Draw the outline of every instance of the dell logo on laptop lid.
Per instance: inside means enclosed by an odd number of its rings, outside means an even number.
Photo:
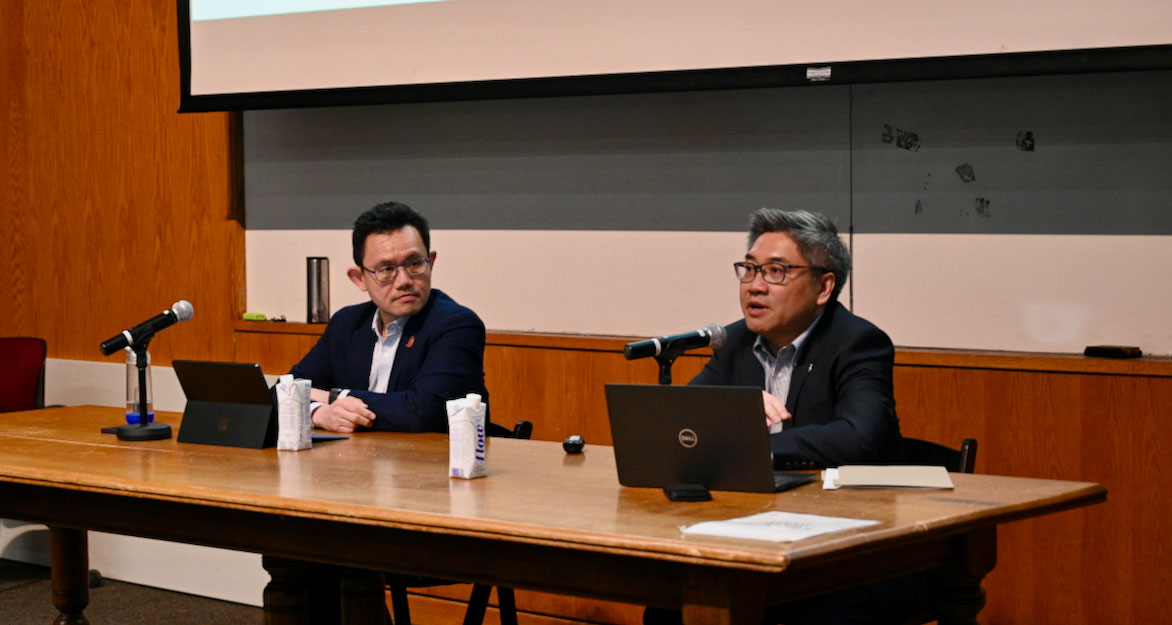
[[[696,446],[698,442],[698,436],[691,428],[683,428],[678,435],[678,439],[681,445],[686,448],[692,448]]]

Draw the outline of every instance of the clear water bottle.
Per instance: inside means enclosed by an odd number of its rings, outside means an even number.
[[[127,424],[141,424],[139,405],[139,377],[136,354],[131,348],[126,347],[126,381],[127,397],[126,418]],[[147,409],[147,423],[153,423],[155,416],[153,409],[152,377],[151,370],[149,366],[151,361],[149,351],[146,351],[146,358],[147,362],[146,377]]]

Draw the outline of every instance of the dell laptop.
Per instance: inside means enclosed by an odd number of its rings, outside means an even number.
[[[768,431],[764,419],[762,391],[757,387],[640,385],[607,384],[605,390],[619,481],[623,486],[644,487],[665,487],[677,485],[701,485],[711,490],[754,492],[775,492],[813,481],[816,474],[774,472]]]

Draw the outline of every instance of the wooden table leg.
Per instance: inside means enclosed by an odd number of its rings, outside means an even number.
[[[52,602],[59,612],[52,625],[88,625],[89,621],[83,613],[89,602],[88,538],[85,530],[50,527],[51,571]]]
[[[262,555],[262,566],[269,574],[271,579],[263,591],[263,612],[265,625],[311,625],[308,571],[309,564],[266,555]]]
[[[953,564],[945,568],[941,582],[941,596],[942,602],[939,615],[939,625],[978,625],[977,616],[986,604],[986,594],[982,584],[984,576],[996,566],[996,527],[989,527],[958,537]]]
[[[386,625],[387,609],[383,575],[379,572],[346,568],[342,571],[341,584],[341,621],[343,625]]]
[[[385,589],[382,573],[330,566],[262,555],[262,565],[272,578],[264,590],[264,625],[304,625],[340,624],[385,625],[387,621]]]
[[[752,585],[738,581],[734,575],[694,572],[689,575],[682,592],[682,620],[684,625],[761,625],[764,615],[764,608],[762,594],[754,589]]]

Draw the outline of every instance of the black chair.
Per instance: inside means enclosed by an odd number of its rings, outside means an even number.
[[[975,469],[975,463],[977,448],[977,440],[969,437],[963,440],[960,449],[956,449],[940,444],[920,439],[904,437],[903,441],[905,458],[905,463],[911,465],[944,466],[949,472],[964,473],[973,473]]]
[[[967,438],[962,441],[961,447],[957,449],[925,440],[905,437],[903,441],[904,445],[905,463],[912,465],[943,466],[951,473],[974,473],[977,448],[977,439]],[[903,625],[921,625],[933,622],[939,622],[944,616],[937,605],[903,623]],[[984,592],[980,585],[964,579],[960,584],[970,597],[980,597],[983,604]]]
[[[391,593],[393,613],[393,621],[395,625],[411,625],[411,621],[407,589],[416,588],[464,583],[464,582],[400,574],[387,573],[384,577]],[[487,609],[492,587],[484,584],[474,584],[463,621],[464,625],[482,625]],[[512,588],[497,586],[497,594],[501,625],[517,625],[517,615],[514,592]],[[522,439],[527,440],[531,438],[533,427],[531,422],[522,420],[517,422],[512,430],[489,421],[488,436]]]

